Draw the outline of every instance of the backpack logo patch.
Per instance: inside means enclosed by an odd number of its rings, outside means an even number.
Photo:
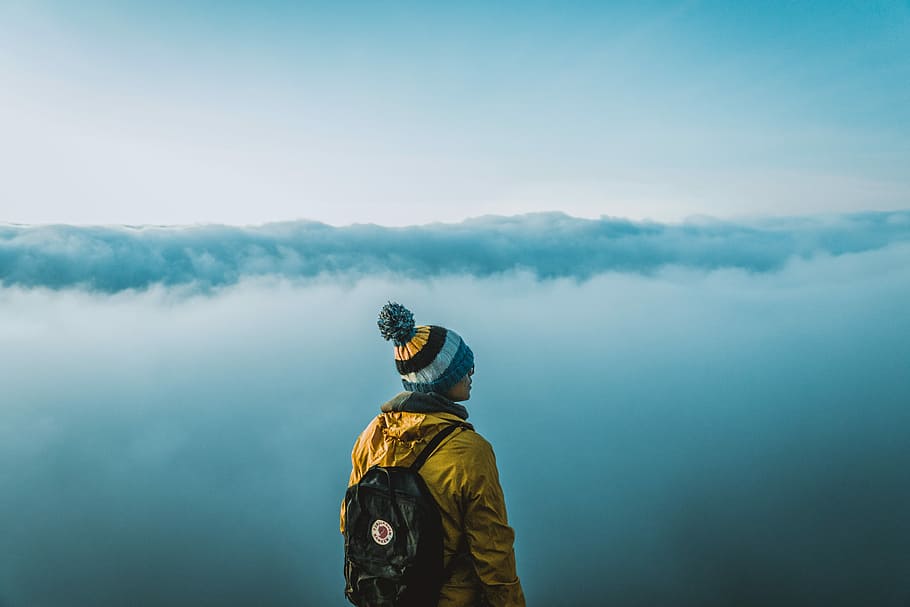
[[[374,541],[378,544],[383,546],[388,544],[392,541],[394,533],[390,524],[383,520],[377,519],[373,524],[371,530],[371,534]]]

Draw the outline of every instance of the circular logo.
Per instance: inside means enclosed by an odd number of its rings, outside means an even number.
[[[375,542],[380,545],[386,545],[392,541],[394,533],[390,524],[383,520],[378,519],[372,524],[371,533],[372,537]]]

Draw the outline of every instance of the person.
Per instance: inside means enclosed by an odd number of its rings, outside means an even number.
[[[489,442],[465,423],[471,429],[460,429],[447,436],[419,471],[441,511],[444,540],[444,562],[449,576],[441,590],[437,607],[525,607],[525,598],[516,570],[513,529],[509,525],[494,452]],[[470,399],[474,372],[474,354],[457,332],[435,325],[415,326],[412,313],[400,304],[389,302],[380,312],[378,324],[384,338],[394,342],[395,363],[405,389],[381,406],[381,411],[358,437],[352,451],[352,469],[349,486],[354,485],[371,466],[409,466],[442,427],[467,420],[469,411],[461,403]],[[342,503],[341,529],[344,534],[344,507]]]

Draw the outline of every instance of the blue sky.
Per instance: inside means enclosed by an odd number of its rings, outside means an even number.
[[[907,208],[910,193],[910,9],[905,2],[710,3],[209,3],[13,2],[0,7],[0,125],[6,133],[0,151],[7,173],[0,187],[0,221],[34,223],[258,223],[302,218],[342,225],[359,222],[401,225],[535,211],[561,211],[586,218],[607,215],[673,221],[692,215],[737,216]]]

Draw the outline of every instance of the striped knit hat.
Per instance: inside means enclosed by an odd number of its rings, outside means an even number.
[[[381,310],[378,321],[379,330],[385,339],[393,341],[396,365],[405,390],[420,392],[433,392],[444,394],[464,377],[474,365],[473,352],[456,332],[434,325],[415,327],[413,315],[409,310],[397,303],[389,302]]]

